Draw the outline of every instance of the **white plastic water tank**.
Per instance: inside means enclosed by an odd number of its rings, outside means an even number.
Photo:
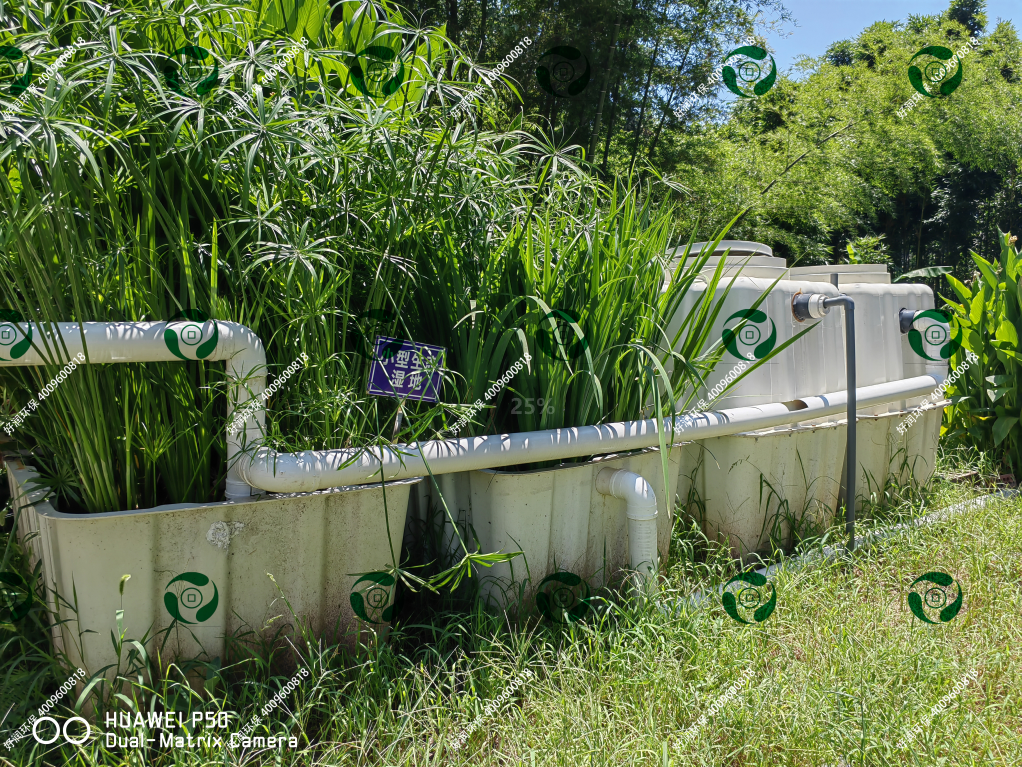
[[[908,336],[901,333],[900,314],[902,309],[921,311],[934,309],[934,301],[931,289],[923,284],[892,284],[886,264],[841,264],[792,268],[790,272],[793,279],[814,283],[813,290],[822,289],[823,284],[830,284],[833,274],[837,275],[840,292],[849,295],[855,301],[856,333],[856,378],[859,387],[947,370],[940,362],[927,361],[911,349]],[[874,414],[899,410],[915,405],[920,400],[876,407],[868,411]],[[920,329],[935,323],[930,317],[919,320]],[[844,354],[838,365],[844,377]],[[936,340],[939,331],[934,330],[929,334]]]
[[[726,347],[722,358],[696,397],[709,401],[708,393],[743,360],[761,358],[805,328],[792,314],[791,302],[798,292],[816,292],[836,296],[839,292],[830,286],[792,280],[784,260],[773,257],[768,246],[740,241],[722,241],[708,260],[668,327],[668,335],[672,338],[705,292],[710,278],[723,257],[725,264],[717,295],[729,291],[711,332],[709,344],[722,344]],[[791,400],[844,388],[843,339],[843,320],[840,313],[832,312],[820,321],[820,326],[747,377],[724,396],[712,402],[715,409]],[[671,269],[675,268],[685,253],[683,247],[672,252]],[[744,319],[748,321],[738,333],[727,333]],[[695,243],[689,254],[698,253],[707,243]],[[768,295],[755,311],[752,306],[768,290]]]

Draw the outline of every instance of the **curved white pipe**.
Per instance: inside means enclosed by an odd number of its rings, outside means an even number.
[[[253,487],[277,493],[304,492],[391,480],[489,468],[640,449],[658,445],[661,423],[668,443],[716,437],[773,427],[839,413],[845,409],[846,391],[787,402],[692,414],[672,419],[638,421],[370,448],[281,453],[265,448],[243,450],[250,436],[255,440],[262,435],[266,416],[261,408],[248,415],[242,429],[226,435],[229,465],[226,496],[230,499],[249,497]],[[259,338],[249,329],[233,322],[178,320],[167,322],[117,323],[54,323],[57,334],[33,323],[0,323],[0,366],[60,364],[82,351],[88,363],[171,361],[191,359],[225,360],[231,382],[228,424],[236,409],[265,389],[265,351]],[[940,372],[861,388],[855,393],[859,409],[928,394],[945,379]]]
[[[251,329],[236,323],[210,320],[202,322],[183,319],[167,322],[63,322],[51,324],[0,322],[0,366],[62,365],[80,352],[86,357],[86,364],[196,360],[226,361],[227,377],[232,383],[229,393],[228,424],[236,409],[265,389],[265,352],[261,341]],[[263,433],[265,413],[260,409],[247,417],[243,428],[227,435],[228,472],[226,494],[227,499],[249,497],[253,490],[237,472],[236,458],[248,440],[258,439]]]
[[[647,420],[549,430],[356,449],[281,453],[265,448],[240,456],[236,464],[239,475],[254,487],[277,493],[307,492],[341,486],[380,482],[381,477],[392,480],[474,470],[640,449],[659,445],[658,430],[662,422],[667,443],[705,439],[778,426],[844,412],[846,405],[846,391],[786,402],[686,415],[673,419]],[[860,409],[931,393],[945,378],[937,373],[857,389],[856,400]]]
[[[647,581],[654,579],[658,563],[657,534],[657,505],[654,491],[649,482],[637,473],[622,469],[602,468],[596,476],[596,488],[598,492],[626,501],[627,524],[630,568],[643,574]]]

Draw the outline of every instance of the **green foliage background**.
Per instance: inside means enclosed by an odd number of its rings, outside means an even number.
[[[1010,20],[988,26],[983,0],[953,0],[943,12],[872,24],[851,39],[836,41],[820,59],[804,58],[763,97],[735,104],[719,82],[688,111],[677,113],[684,100],[719,69],[725,55],[752,32],[767,49],[772,35],[789,16],[780,4],[758,0],[709,4],[694,0],[585,0],[548,6],[531,0],[496,5],[489,0],[424,1],[410,4],[415,12],[445,19],[456,40],[484,61],[499,61],[526,34],[536,42],[507,72],[518,81],[519,97],[506,89],[504,105],[483,108],[482,119],[495,119],[500,109],[521,109],[525,115],[552,125],[557,138],[584,146],[602,173],[662,174],[690,191],[681,210],[684,223],[699,224],[699,239],[706,238],[744,204],[756,206],[731,235],[770,244],[777,254],[804,264],[844,261],[847,242],[883,235],[895,273],[936,265],[955,266],[960,279],[972,276],[971,248],[990,260],[999,252],[996,231],[1018,231],[1022,222],[1022,182],[1018,176],[1022,150],[1022,44]],[[908,61],[922,46],[939,44],[957,50],[972,34],[981,42],[964,60],[964,83],[948,98],[926,99],[902,119],[895,114],[914,93],[907,76]],[[539,55],[559,41],[576,42],[589,56],[593,70],[590,86],[575,99],[551,99],[536,84],[533,74]],[[809,149],[809,154],[766,194],[760,193],[779,172]],[[608,90],[598,125],[597,120],[605,80]],[[813,148],[837,130],[839,134],[818,149]]]

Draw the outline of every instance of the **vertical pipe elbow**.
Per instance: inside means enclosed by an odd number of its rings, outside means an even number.
[[[647,578],[653,578],[658,564],[657,535],[657,505],[654,491],[649,482],[637,473],[621,469],[602,468],[598,473],[596,479],[596,490],[602,494],[626,501],[626,510],[630,568],[640,572]]]

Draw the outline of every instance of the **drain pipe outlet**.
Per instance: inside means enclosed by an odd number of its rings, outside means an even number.
[[[596,476],[596,490],[602,494],[626,501],[626,510],[630,569],[640,572],[646,582],[655,582],[655,574],[658,562],[657,535],[657,506],[654,490],[647,480],[637,473],[621,469],[602,468]]]
[[[792,310],[796,320],[803,322],[810,319],[820,319],[833,307],[840,307],[844,310],[847,390],[846,493],[846,531],[849,537],[849,549],[854,551],[855,541],[854,533],[855,515],[855,484],[857,468],[856,445],[856,375],[854,302],[852,298],[843,294],[836,297],[830,297],[820,294],[796,294],[792,303]],[[837,275],[832,275],[832,283],[836,288],[838,284]],[[899,321],[905,325],[904,310]]]

